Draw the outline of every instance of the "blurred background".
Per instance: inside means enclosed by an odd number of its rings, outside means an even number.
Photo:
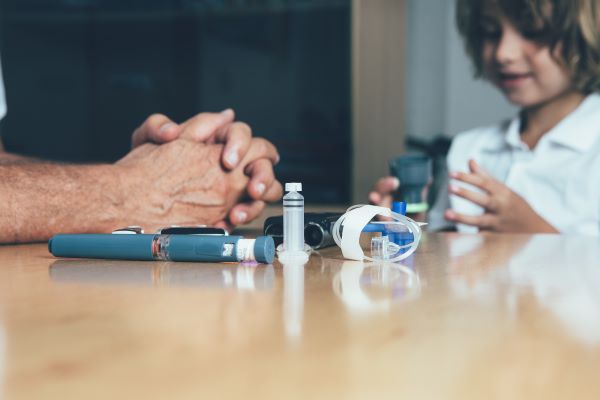
[[[363,202],[375,179],[387,173],[387,160],[408,151],[425,151],[442,160],[451,137],[462,130],[496,121],[514,112],[490,86],[472,79],[471,68],[454,27],[453,1],[445,0],[0,0],[0,50],[8,108],[7,118],[0,122],[0,132],[8,151],[56,160],[80,162],[112,162],[128,153],[131,133],[150,113],[161,112],[180,122],[201,111],[218,111],[232,106],[240,120],[250,123],[256,135],[266,137],[277,146],[283,158],[276,171],[281,181],[303,181],[307,203],[340,204]]]

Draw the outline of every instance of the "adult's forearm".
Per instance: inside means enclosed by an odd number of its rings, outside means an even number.
[[[43,241],[60,232],[108,232],[120,224],[123,219],[120,214],[120,206],[123,201],[120,177],[113,165],[66,165],[46,163],[0,163],[0,243],[10,243]]]
[[[15,164],[21,164],[25,163],[40,162],[38,160],[28,157],[6,152],[3,146],[1,138],[0,139],[0,165]]]
[[[24,156],[4,152],[0,152],[0,165],[27,164],[41,162],[35,159]]]

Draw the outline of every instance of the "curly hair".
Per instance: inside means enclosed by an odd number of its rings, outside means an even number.
[[[485,35],[481,24],[484,10],[491,8],[507,18],[523,33],[536,29],[535,39],[538,43],[549,46],[557,61],[566,67],[570,74],[576,89],[585,93],[600,92],[600,0],[456,0],[456,20],[459,32],[465,41],[466,50],[474,65],[476,77],[483,77],[482,53]]]

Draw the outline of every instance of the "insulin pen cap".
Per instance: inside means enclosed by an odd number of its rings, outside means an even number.
[[[254,251],[255,257],[257,262],[269,264],[273,262],[275,254],[275,247],[274,242],[272,237],[268,236],[260,236],[256,238],[254,246]]]

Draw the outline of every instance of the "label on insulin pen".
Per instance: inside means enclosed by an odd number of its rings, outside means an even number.
[[[256,261],[254,250],[255,239],[240,239],[237,243],[237,254],[236,254],[238,261]]]

